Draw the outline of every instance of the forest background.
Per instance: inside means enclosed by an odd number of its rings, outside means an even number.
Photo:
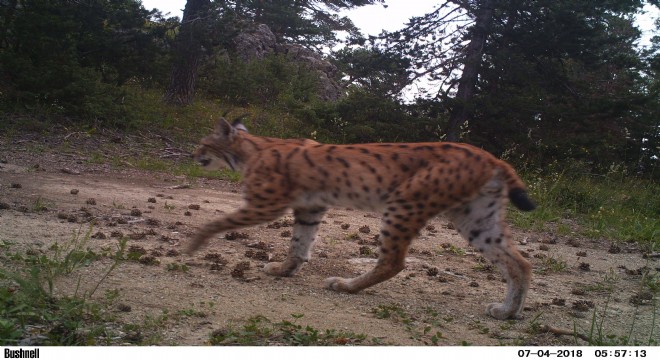
[[[559,218],[578,218],[588,235],[658,243],[660,200],[658,188],[660,145],[660,35],[660,20],[656,20],[648,46],[638,46],[642,34],[635,20],[645,8],[659,10],[658,0],[513,0],[439,0],[431,12],[413,17],[400,29],[365,36],[343,12],[366,6],[388,6],[385,0],[243,0],[231,1],[187,0],[182,18],[147,9],[137,0],[0,0],[0,128],[7,136],[18,131],[48,132],[60,127],[81,129],[91,136],[100,129],[111,128],[126,132],[155,131],[192,146],[225,111],[250,114],[245,121],[250,131],[261,135],[310,138],[329,143],[381,142],[462,141],[481,147],[515,164],[544,208],[531,217],[518,219],[518,226],[538,226]],[[424,86],[411,98],[411,86]]]

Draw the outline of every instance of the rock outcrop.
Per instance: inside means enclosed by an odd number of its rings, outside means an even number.
[[[343,93],[341,86],[334,80],[337,76],[338,70],[333,64],[326,60],[319,54],[300,45],[294,44],[278,44],[275,36],[267,25],[261,24],[251,31],[239,34],[234,40],[235,51],[240,58],[247,62],[257,59],[261,59],[270,54],[284,54],[290,59],[318,73],[319,97],[324,100],[334,101],[340,98]]]

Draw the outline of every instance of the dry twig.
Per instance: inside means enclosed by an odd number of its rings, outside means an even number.
[[[589,342],[589,337],[585,336],[587,335],[582,334],[572,331],[564,329],[556,328],[549,325],[544,325],[541,327],[541,331],[546,332],[552,333],[553,334],[559,336],[563,335],[576,336],[582,340]]]

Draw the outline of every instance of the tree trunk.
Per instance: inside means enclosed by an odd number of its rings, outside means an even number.
[[[17,0],[9,0],[6,5],[6,9],[4,15],[3,24],[0,28],[0,48],[10,48],[9,42],[7,39],[7,34],[10,27],[14,19],[14,15],[17,8],[18,4]]]
[[[169,85],[164,94],[164,99],[166,103],[183,106],[191,104],[193,99],[194,94],[197,71],[202,55],[202,40],[205,36],[204,31],[207,20],[208,10],[210,6],[210,0],[188,0],[184,9],[183,17],[179,33],[175,41],[174,52],[174,61]]]
[[[448,141],[460,141],[460,128],[470,117],[472,113],[470,107],[470,103],[474,98],[479,72],[481,67],[483,51],[491,26],[493,15],[493,0],[480,0],[477,6],[475,24],[471,32],[471,38],[466,50],[466,54],[461,78],[459,82],[454,104],[450,117],[446,132]]]

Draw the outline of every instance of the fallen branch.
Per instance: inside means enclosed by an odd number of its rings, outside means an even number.
[[[548,332],[558,336],[564,335],[575,336],[586,342],[590,342],[590,338],[583,334],[582,334],[572,331],[564,329],[556,328],[549,325],[544,325],[540,328],[542,332]]]
[[[64,168],[60,169],[61,172],[67,174],[74,175],[78,175],[82,174],[78,171],[71,169],[67,168]]]
[[[169,189],[188,189],[192,187],[191,184],[182,184],[180,185],[173,186],[166,188]]]

